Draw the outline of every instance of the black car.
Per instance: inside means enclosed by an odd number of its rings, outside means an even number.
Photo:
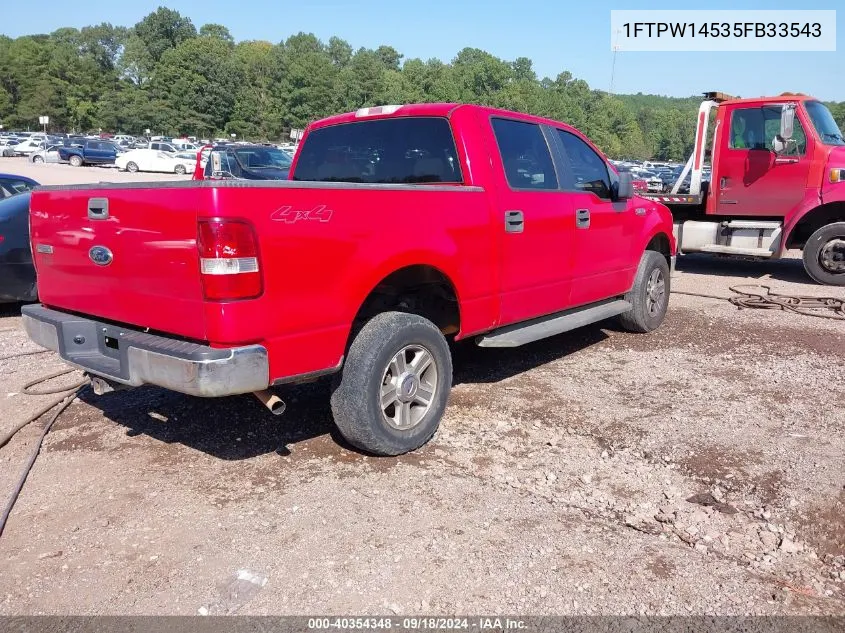
[[[214,147],[206,163],[204,172],[205,178],[230,178],[256,180],[287,180],[292,159],[287,154],[278,148],[261,145],[249,145],[233,144]]]
[[[36,278],[29,241],[29,208],[31,193],[26,191],[0,199],[0,303],[37,300]],[[6,189],[1,176],[0,177],[0,188]]]

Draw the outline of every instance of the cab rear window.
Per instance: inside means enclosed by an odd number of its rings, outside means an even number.
[[[308,134],[300,151],[293,180],[306,181],[393,184],[434,183],[461,183],[462,177],[454,141],[449,123],[444,117],[401,117],[396,118],[354,122],[316,129]]]

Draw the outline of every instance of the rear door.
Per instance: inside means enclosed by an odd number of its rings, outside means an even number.
[[[612,201],[611,186],[617,176],[600,155],[584,138],[569,130],[554,128],[556,145],[563,167],[561,171],[563,189],[569,192],[568,196],[574,207],[574,235],[573,240],[574,262],[571,305],[581,305],[619,295],[628,290],[632,260],[632,241],[636,236],[637,224],[634,211],[628,211],[628,201]]]
[[[559,311],[567,307],[570,299],[572,243],[574,227],[573,210],[567,194],[561,191],[546,133],[540,125],[523,121],[494,117],[491,122],[497,147],[490,150],[491,155],[501,158],[493,167],[499,171],[499,184],[495,199],[501,234],[501,305],[500,324],[507,324]]]

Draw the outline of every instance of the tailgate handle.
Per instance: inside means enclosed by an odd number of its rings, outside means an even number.
[[[92,198],[88,200],[88,218],[92,220],[103,220],[109,218],[108,203],[108,198]]]

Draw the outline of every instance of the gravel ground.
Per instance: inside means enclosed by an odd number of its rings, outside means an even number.
[[[845,358],[845,323],[780,312],[738,309],[728,302],[674,294],[666,324],[652,335],[629,335],[602,324],[511,351],[455,345],[455,385],[446,417],[430,445],[399,458],[368,458],[345,445],[332,427],[325,382],[281,390],[290,407],[281,419],[270,415],[249,395],[208,402],[150,387],[97,397],[85,392],[60,418],[51,432],[0,541],[0,614],[309,614],[845,614],[845,451],[841,415],[845,386],[833,376]],[[771,263],[686,257],[673,280],[676,290],[727,296],[733,283],[765,283],[780,292],[845,298],[844,290],[811,285],[796,258]],[[52,353],[0,361],[1,434],[48,399],[19,394],[26,381],[64,367]],[[0,451],[0,495],[9,494],[40,430],[31,424]],[[0,307],[0,357],[36,349],[20,330],[19,306]]]

